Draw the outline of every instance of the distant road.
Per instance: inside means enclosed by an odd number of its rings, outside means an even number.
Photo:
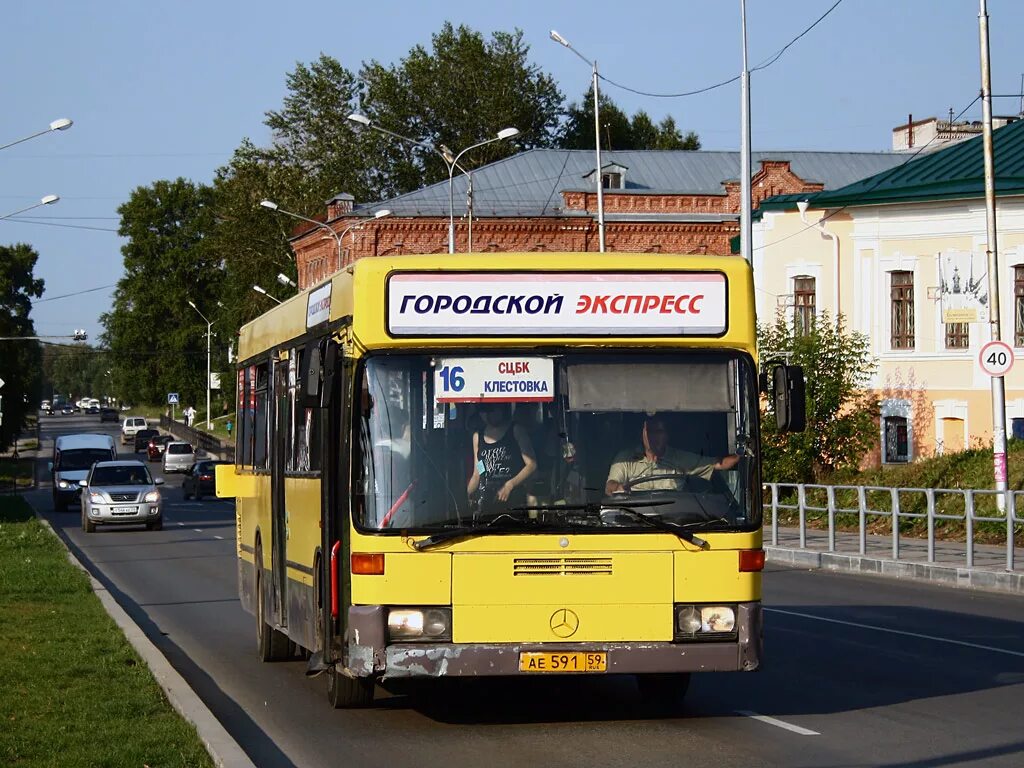
[[[816,571],[805,572],[772,567],[765,573],[766,665],[761,673],[696,675],[680,717],[648,719],[629,678],[539,679],[421,686],[406,696],[384,694],[369,711],[333,711],[327,705],[323,678],[306,679],[304,661],[262,664],[256,660],[254,619],[240,609],[237,599],[233,504],[222,501],[184,502],[177,476],[165,485],[165,530],[101,529],[95,534],[82,534],[77,513],[53,514],[46,480],[30,497],[132,614],[260,766],[428,766],[497,768],[501,766],[618,766],[638,768],[649,766],[764,766],[932,768],[951,766],[1024,766],[1024,601],[1016,597]],[[72,416],[42,419],[43,457],[56,434],[98,430],[97,417]]]

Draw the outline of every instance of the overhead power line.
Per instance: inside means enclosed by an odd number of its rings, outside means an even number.
[[[106,285],[55,296],[48,296],[44,298],[38,299],[32,302],[33,305],[50,301],[76,296],[88,293],[95,292],[111,288],[116,287],[116,284]]]
[[[738,81],[740,79],[740,75],[700,88],[686,92],[674,93],[664,93],[648,92],[632,88],[612,80],[599,73],[597,77],[613,86],[638,95],[657,98],[679,98],[697,95],[717,89]],[[760,64],[752,68],[751,72],[763,70],[769,67],[779,60],[786,50],[807,34],[819,24],[841,4],[844,0],[838,0],[822,15],[774,54]]]

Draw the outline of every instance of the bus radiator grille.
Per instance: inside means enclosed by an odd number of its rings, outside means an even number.
[[[599,575],[612,575],[613,571],[612,558],[550,557],[552,558],[513,558],[513,576],[547,575],[564,576]]]

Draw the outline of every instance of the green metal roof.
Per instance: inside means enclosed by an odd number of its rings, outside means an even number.
[[[793,209],[798,200],[807,199],[811,208],[830,208],[951,199],[979,198],[984,196],[983,136],[979,136],[936,151],[918,156],[890,169],[837,189],[804,195],[778,195],[761,202],[760,211]],[[997,195],[1024,194],[1024,120],[1019,120],[993,131],[993,138]]]

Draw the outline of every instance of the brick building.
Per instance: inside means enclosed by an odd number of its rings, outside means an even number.
[[[602,173],[607,251],[697,254],[728,254],[739,229],[739,153],[714,151],[626,151],[605,153]],[[599,242],[593,151],[538,149],[524,152],[456,177],[454,187],[456,251],[597,251]],[[310,287],[355,258],[390,254],[447,252],[450,185],[445,181],[384,201],[360,205],[349,194],[340,194],[328,202],[324,221],[342,237],[341,255],[334,238],[309,225],[298,226],[291,241],[297,259],[299,288]],[[753,154],[752,192],[755,209],[763,198],[781,194],[809,193],[839,188],[897,165],[903,158],[891,153],[783,152]],[[374,212],[389,209],[392,215],[375,220]]]

